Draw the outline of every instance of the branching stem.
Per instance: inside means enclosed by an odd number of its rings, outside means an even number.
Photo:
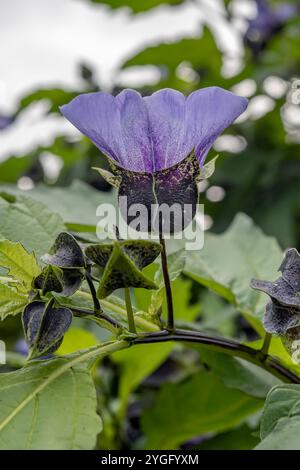
[[[257,350],[245,345],[232,340],[212,336],[198,332],[187,330],[176,330],[171,334],[167,331],[161,331],[157,333],[149,333],[132,340],[131,343],[136,345],[141,344],[157,343],[169,341],[191,342],[196,344],[200,344],[209,350],[220,352],[243,359],[256,365],[264,369],[273,375],[285,382],[300,384],[300,377],[287,368],[276,359],[266,353],[263,357],[261,354],[261,350]]]
[[[83,308],[76,307],[72,307],[64,306],[68,308],[69,308],[73,311],[74,315],[80,317],[80,318],[85,317],[88,319],[90,319],[95,322],[102,326],[99,322],[101,319],[107,322],[115,328],[117,329],[121,329],[123,328],[121,324],[120,324],[115,320],[109,316],[102,312],[100,316],[99,315],[95,316],[95,314],[93,310],[91,310]]]

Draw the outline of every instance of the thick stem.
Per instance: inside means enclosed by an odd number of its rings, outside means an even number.
[[[278,377],[285,382],[300,384],[300,378],[275,359],[268,355],[263,358],[261,357],[261,351],[257,350],[234,341],[221,338],[214,337],[190,330],[176,330],[176,336],[170,335],[168,331],[158,331],[158,326],[151,323],[140,317],[136,317],[136,321],[141,328],[146,328],[153,331],[152,333],[146,333],[132,340],[131,344],[137,344],[152,343],[170,341],[183,341],[201,344],[208,349],[238,357],[253,363],[269,372],[273,375]],[[124,317],[126,316],[126,311],[122,307],[111,302],[105,299],[103,305]],[[83,298],[89,298],[89,294],[82,291],[78,291]]]
[[[98,315],[102,313],[102,309],[100,305],[100,303],[97,297],[96,292],[91,275],[86,269],[85,274],[86,280],[88,284],[92,297],[94,305],[94,308],[95,314],[99,314]]]
[[[157,343],[169,341],[177,341],[190,342],[200,344],[208,349],[238,357],[254,364],[264,369],[273,375],[285,382],[290,382],[300,384],[300,378],[274,358],[268,355],[262,357],[261,350],[256,350],[250,347],[231,340],[211,336],[198,332],[186,330],[177,330],[172,334],[168,333],[167,331],[155,333],[151,333],[132,340],[132,344],[140,344]]]
[[[128,322],[129,330],[130,332],[136,334],[136,330],[134,316],[132,305],[131,301],[129,288],[124,288],[125,300],[126,307],[127,313]]]
[[[164,278],[165,290],[167,305],[168,318],[167,319],[167,329],[171,334],[175,329],[174,320],[174,316],[173,303],[171,285],[169,275],[167,262],[167,258],[165,242],[162,232],[160,230],[159,236],[161,248],[161,258],[163,278]]]

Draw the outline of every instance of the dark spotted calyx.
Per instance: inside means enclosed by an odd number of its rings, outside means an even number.
[[[33,288],[42,290],[42,294],[46,294],[48,292],[56,292],[64,296],[71,296],[80,286],[84,276],[84,269],[86,266],[86,262],[84,254],[81,248],[74,237],[68,233],[62,231],[58,236],[54,244],[50,250],[49,254],[44,255],[42,259],[48,266],[45,267],[42,272],[33,282]]]
[[[279,269],[283,275],[273,282],[256,280],[251,280],[251,287],[267,294],[271,299],[267,306],[264,321],[264,325],[267,332],[288,337],[294,337],[299,328],[300,322],[300,256],[296,249],[289,249],[286,253],[285,257]]]
[[[118,288],[131,287],[150,289],[157,289],[157,285],[142,272],[143,268],[151,263],[156,259],[160,252],[160,244],[151,241],[137,240],[128,241],[118,241],[108,244],[100,244],[92,245],[86,248],[85,253],[90,260],[103,269],[103,273],[101,277],[97,293],[99,298],[105,298]]]
[[[33,281],[32,286],[34,290],[40,290],[42,295],[45,295],[49,292],[55,292],[63,296],[70,296],[78,290],[82,282],[84,276],[82,272],[78,269],[66,268],[58,268],[57,266],[47,265],[42,271]]]
[[[54,308],[50,305],[39,301],[34,301],[27,305],[24,310],[22,318],[24,331],[29,348],[29,358],[31,359],[46,356],[56,351],[62,342],[63,338],[71,323],[72,319],[72,312],[67,308]]]
[[[51,291],[59,293],[63,291],[63,271],[59,268],[55,266],[47,265],[42,271],[33,281],[32,285],[33,289],[41,290],[42,295],[44,295]]]
[[[50,250],[50,252],[42,257],[42,259],[45,263],[62,268],[84,268],[86,264],[83,252],[81,248],[74,237],[70,234],[66,232],[62,232],[57,237],[54,244]]]
[[[171,167],[152,173],[140,173],[127,170],[117,165],[109,158],[109,162],[112,173],[100,168],[95,168],[108,182],[119,189],[119,205],[122,216],[129,226],[143,232],[159,231],[160,227],[162,232],[170,234],[181,231],[188,226],[195,216],[198,199],[198,193],[197,182],[208,177],[213,173],[215,159],[201,169],[193,151],[189,156],[179,163]]]

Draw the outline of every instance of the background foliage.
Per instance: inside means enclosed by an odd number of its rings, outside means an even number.
[[[107,339],[107,334],[77,318],[58,352],[72,355],[72,370],[63,358],[58,358],[49,365],[47,384],[38,368],[19,370],[25,351],[20,316],[15,315],[25,303],[24,285],[38,270],[31,252],[39,257],[49,249],[58,233],[67,229],[77,234],[81,240],[95,241],[96,207],[102,202],[115,202],[115,194],[91,167],[107,165],[101,153],[85,138],[70,139],[59,134],[48,147],[39,147],[22,156],[12,155],[0,164],[0,240],[0,257],[0,264],[15,274],[20,285],[0,285],[1,338],[7,342],[9,362],[0,372],[15,371],[0,382],[0,393],[9,386],[11,393],[5,408],[13,410],[16,401],[23,404],[17,414],[0,426],[0,448],[39,448],[162,449],[250,449],[300,448],[299,387],[287,385],[242,361],[181,344],[145,345],[115,353],[103,359],[92,373],[89,368],[90,352],[87,356],[76,351],[95,346]],[[225,75],[222,67],[228,58],[216,38],[215,30],[199,26],[198,37],[181,38],[169,43],[151,44],[124,60],[119,73],[134,67],[156,66],[161,76],[155,84],[140,87],[141,93],[148,94],[163,87],[173,87],[187,94],[201,87],[215,85],[239,91],[243,88],[250,101],[247,119],[241,119],[226,132],[227,139],[220,139],[209,155],[220,153],[216,170],[207,187],[202,186],[201,199],[211,228],[207,233],[203,251],[169,259],[178,324],[189,324],[196,328],[260,345],[263,328],[261,322],[266,302],[265,295],[249,289],[250,278],[275,279],[283,250],[291,246],[300,247],[300,171],[299,152],[300,130],[299,106],[292,97],[291,81],[299,76],[300,64],[299,42],[300,26],[299,16],[295,15],[270,37],[258,53],[245,44],[239,70],[233,75]],[[34,102],[45,100],[49,103],[48,113],[59,113],[58,107],[80,93],[102,89],[89,66],[81,65],[79,70],[85,84],[83,91],[49,87],[35,90],[20,100],[18,108],[7,127],[14,125],[24,110]],[[127,7],[132,15],[148,14],[162,3],[176,9],[185,0],[91,0],[111,8],[112,15],[120,8]],[[161,305],[165,313],[162,295],[136,290],[135,295],[137,324],[144,325],[151,320],[151,311]],[[40,161],[45,151],[60,158],[61,169],[57,178],[51,179]],[[273,338],[270,351],[296,370],[279,339]],[[234,27],[233,2],[226,1],[224,10],[228,22]],[[257,112],[258,103],[263,97],[270,107]],[[11,249],[17,262],[11,267],[8,260]],[[158,266],[145,269],[154,278]],[[51,423],[45,409],[54,409]],[[35,187],[24,192],[24,181]],[[283,2],[268,2],[274,8]],[[72,420],[79,423],[74,432]],[[14,242],[20,242],[27,252]],[[62,423],[67,413],[69,421]],[[111,91],[117,94],[119,86]]]

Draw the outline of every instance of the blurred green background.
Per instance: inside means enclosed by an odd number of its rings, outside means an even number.
[[[123,88],[134,87],[145,95],[164,87],[176,88],[186,94],[203,87],[217,85],[249,98],[249,109],[217,140],[208,158],[220,153],[215,175],[200,186],[201,201],[205,206],[205,226],[210,232],[221,233],[226,230],[238,212],[245,212],[267,235],[276,237],[282,249],[300,246],[300,13],[298,1],[146,0],[60,0],[28,1],[2,0],[0,6],[1,67],[0,92],[0,235],[23,244],[40,255],[46,251],[63,225],[85,238],[92,238],[96,220],[95,209],[100,202],[113,200],[115,196],[108,186],[91,167],[106,165],[105,159],[91,143],[80,135],[60,116],[58,108],[80,93],[101,90],[117,93]],[[200,365],[197,351],[167,344],[152,349],[145,345],[143,352],[134,349],[103,361],[97,374],[99,393],[99,408],[105,423],[104,431],[99,438],[99,448],[143,448],[146,442],[156,446],[195,448],[252,448],[258,440],[256,432],[262,395],[250,398],[234,388],[227,388],[222,378],[207,371],[206,358],[202,356]],[[257,339],[255,333],[233,306],[183,276],[177,280],[179,296],[176,300],[184,314],[182,321],[193,320],[210,331],[245,339]],[[78,323],[64,342],[64,353],[88,346],[100,339],[94,331],[84,332]],[[1,338],[5,338],[12,350],[23,351],[20,319],[14,318],[1,323]],[[222,410],[233,403],[237,406],[231,414],[218,418]],[[207,425],[203,417],[215,414],[215,425]],[[203,418],[200,423],[194,419],[195,406]],[[137,294],[137,307],[146,301]],[[179,409],[182,401],[186,404],[184,410]],[[163,409],[167,416],[162,420]]]

